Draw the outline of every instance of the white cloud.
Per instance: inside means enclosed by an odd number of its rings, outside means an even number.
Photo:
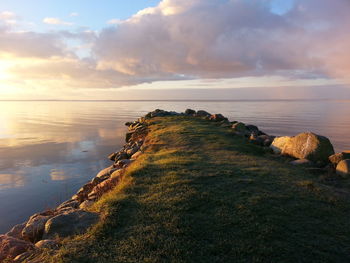
[[[111,19],[107,21],[107,24],[117,25],[123,22],[121,21],[123,20],[117,19]]]
[[[16,14],[12,12],[8,11],[2,11],[4,12],[0,12],[0,19],[3,20],[12,20],[16,18]]]
[[[75,12],[72,12],[72,14],[71,12],[69,16],[71,17],[75,17],[79,16],[79,13]]]
[[[47,17],[43,19],[43,23],[53,25],[60,25],[69,26],[73,25],[73,23],[64,21],[58,18]]]
[[[286,79],[349,78],[350,74],[349,32],[350,28],[350,5],[348,0],[331,1],[327,0],[295,0],[295,6],[288,12],[282,15],[271,13],[268,0],[234,0],[164,0],[156,7],[144,9],[126,20],[111,19],[108,24],[119,24],[116,28],[109,26],[99,32],[90,31],[85,28],[80,31],[50,31],[50,33],[20,32],[16,28],[0,21],[0,61],[10,57],[11,65],[6,71],[17,78],[16,82],[26,87],[37,86],[58,88],[62,87],[79,88],[108,88],[170,80],[209,79],[274,76]],[[73,25],[57,18],[44,18],[45,23],[56,25]],[[1,13],[0,18],[14,19],[11,13]],[[84,60],[79,57],[89,57]]]

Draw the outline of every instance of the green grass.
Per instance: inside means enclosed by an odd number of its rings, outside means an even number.
[[[101,222],[84,235],[65,240],[61,249],[53,256],[48,252],[42,255],[42,262],[89,262],[93,263],[112,262],[350,262],[350,207],[348,187],[339,188],[325,183],[320,176],[309,173],[303,168],[295,167],[288,164],[288,159],[267,153],[260,147],[249,144],[244,138],[234,136],[228,128],[219,127],[216,123],[193,118],[177,117],[152,119],[148,139],[149,146],[144,154],[129,168],[122,184],[101,199],[92,209],[101,212],[103,216]],[[348,185],[345,181],[337,185]]]

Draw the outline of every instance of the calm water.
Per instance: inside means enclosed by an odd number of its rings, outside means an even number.
[[[124,123],[134,119],[156,108],[179,111],[183,111],[187,108],[203,109],[213,113],[221,113],[233,120],[237,120],[257,125],[265,132],[276,135],[293,135],[305,131],[312,131],[329,137],[338,151],[350,148],[350,101],[231,101],[219,102],[215,101],[173,102],[168,101],[146,102],[75,102],[37,102],[0,102],[0,233],[8,231],[13,225],[21,223],[34,213],[54,206],[70,197],[86,182],[96,175],[99,170],[111,164],[106,157],[109,153],[119,149],[124,143],[125,128]]]

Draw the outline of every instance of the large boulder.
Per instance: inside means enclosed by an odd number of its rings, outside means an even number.
[[[188,115],[192,116],[196,114],[196,111],[191,109],[186,109],[185,112],[186,115]]]
[[[323,136],[318,135],[310,132],[302,133],[296,136],[292,137],[287,141],[282,150],[282,154],[288,155],[295,158],[300,159],[307,159],[316,163],[321,163],[323,164],[328,162],[329,156],[334,154],[334,149],[329,139]]]
[[[45,225],[48,220],[53,216],[53,212],[50,212],[46,213],[36,214],[31,217],[30,218],[26,224],[26,225],[22,231],[22,235],[23,239],[31,242],[35,242],[41,239],[44,232]]]
[[[198,117],[205,118],[206,117],[210,117],[211,115],[211,114],[203,110],[199,110],[199,112],[198,110],[195,116]]]
[[[9,236],[4,235],[0,235],[0,262],[4,261],[5,260],[11,260],[15,258],[17,256],[27,251],[33,250],[35,249],[34,245],[28,242]]]
[[[336,173],[341,176],[346,178],[350,176],[350,159],[345,159],[347,160],[341,160],[343,161],[339,162],[336,168]]]
[[[14,226],[10,231],[6,233],[7,236],[16,237],[14,238],[22,239],[22,232],[25,227],[27,222],[20,224]]]
[[[54,240],[40,240],[39,242],[35,243],[35,245],[37,248],[44,249],[53,249],[58,248],[59,244]]]
[[[329,159],[332,164],[336,165],[343,160],[350,159],[350,151],[342,151],[344,152],[334,154],[334,155],[329,156]]]
[[[235,133],[244,135],[249,134],[250,134],[249,130],[247,129],[245,124],[241,122],[237,122],[232,125],[232,129]]]
[[[278,137],[274,138],[274,139],[270,147],[273,151],[273,152],[277,154],[281,154],[285,146],[289,141],[292,138],[288,136],[284,136],[282,137]]]
[[[209,120],[217,122],[226,121],[228,121],[228,119],[221,114],[214,114],[210,116],[209,119]]]
[[[58,215],[48,220],[45,225],[45,231],[42,239],[53,239],[56,237],[66,237],[71,235],[83,233],[90,227],[97,222],[99,218],[98,214],[85,211],[81,210],[77,210],[75,211],[69,212]]]

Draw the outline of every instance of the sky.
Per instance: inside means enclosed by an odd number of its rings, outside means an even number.
[[[350,15],[350,0],[161,0],[133,0],[127,1],[105,0],[1,0],[0,7],[0,99],[128,99],[184,97],[208,96],[217,90],[227,90],[220,93],[224,99],[234,89],[252,89],[252,100],[264,96],[254,91],[258,88],[264,89],[271,94],[283,93],[285,98],[293,97],[294,90],[301,98],[310,96],[310,90],[327,97],[324,91],[327,86],[331,96],[336,89],[349,90],[350,76]]]

